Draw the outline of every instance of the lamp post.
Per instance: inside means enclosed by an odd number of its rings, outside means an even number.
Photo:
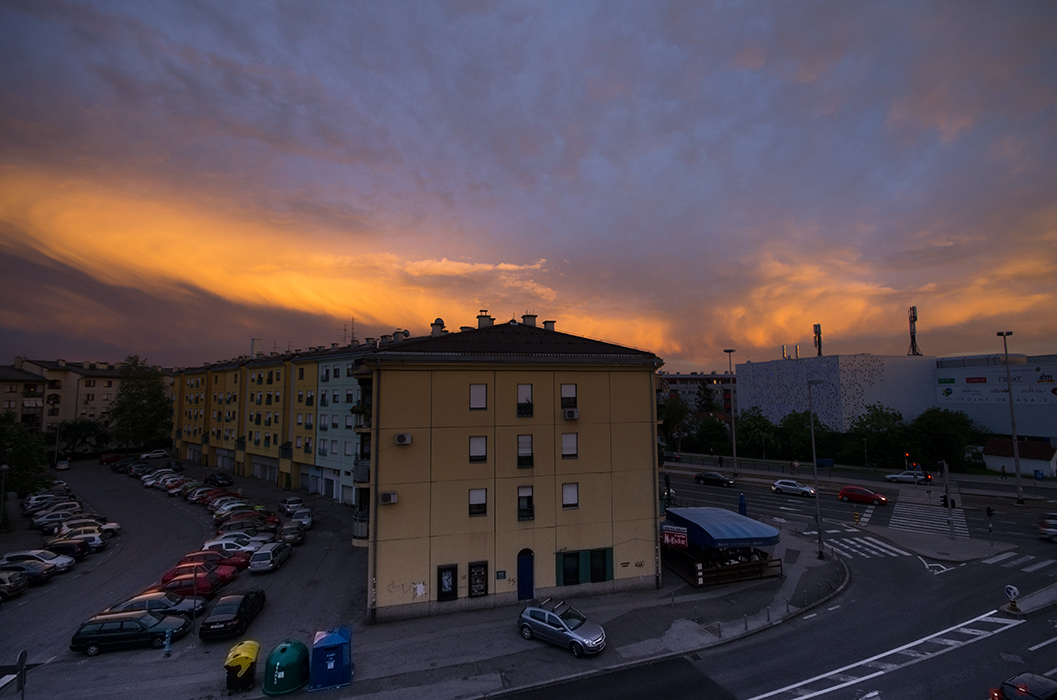
[[[7,497],[6,486],[6,475],[9,470],[9,466],[3,463],[0,467],[0,528],[3,528],[4,516],[4,511]]]
[[[818,559],[825,560],[823,537],[823,528],[821,518],[821,508],[818,483],[818,470],[815,439],[812,388],[813,385],[821,384],[823,380],[808,380],[809,404],[809,420],[811,440],[816,508],[817,535],[818,545]]]
[[[1018,443],[1016,427],[1014,403],[1008,351],[1007,337],[1012,335],[1012,331],[1000,331],[995,334],[1002,338],[1004,350],[1007,381],[1007,389],[1011,420],[1011,435],[1013,447],[1013,453],[1017,496],[1016,503],[1024,506],[1024,501],[1022,485]]]
[[[738,473],[737,462],[736,435],[735,418],[736,409],[735,404],[735,392],[734,377],[732,367],[732,355],[736,349],[724,349],[723,351],[728,354],[728,373],[730,380],[729,384],[730,388],[731,402],[731,422],[733,457],[733,474],[736,478]]]
[[[867,438],[863,438],[864,448],[864,466],[869,470],[868,454],[867,447]]]

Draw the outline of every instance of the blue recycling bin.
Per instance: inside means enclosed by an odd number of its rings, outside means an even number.
[[[340,627],[329,630],[316,632],[313,643],[311,658],[309,691],[328,689],[348,685],[352,682],[353,666],[351,651],[351,628]]]

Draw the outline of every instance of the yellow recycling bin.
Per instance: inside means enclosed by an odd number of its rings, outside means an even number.
[[[256,671],[256,663],[261,645],[257,641],[247,640],[237,644],[230,649],[224,665],[227,675],[227,689],[229,694],[235,691],[248,690],[253,687]]]

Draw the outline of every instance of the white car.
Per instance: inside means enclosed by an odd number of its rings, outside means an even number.
[[[816,496],[816,492],[814,488],[802,484],[793,480],[778,480],[772,483],[771,489],[777,494],[784,494],[786,493],[800,495],[806,497],[812,497]]]
[[[6,563],[30,560],[37,561],[43,563],[54,565],[59,573],[70,570],[75,565],[75,560],[71,557],[66,555],[56,554],[47,550],[40,550],[26,550],[10,552],[0,558],[0,562]]]
[[[169,456],[167,450],[161,449],[157,449],[140,455],[140,459],[146,459],[163,458]]]
[[[112,522],[100,523],[95,520],[75,517],[64,521],[54,535],[64,535],[75,529],[86,527],[93,527],[99,530],[104,536],[109,537],[115,536],[121,534],[121,527],[118,523]]]
[[[201,549],[218,551],[229,555],[234,553],[243,552],[254,553],[264,544],[262,542],[248,539],[243,542],[230,539],[222,539],[207,541]]]
[[[931,481],[931,476],[921,471],[915,470],[910,470],[895,474],[889,474],[884,477],[887,481],[895,483],[910,483],[923,484]]]

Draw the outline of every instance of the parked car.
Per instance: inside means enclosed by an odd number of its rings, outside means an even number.
[[[681,457],[678,453],[671,451],[663,451],[663,462],[681,462]]]
[[[249,569],[251,572],[258,573],[267,571],[278,570],[290,556],[292,552],[292,545],[281,542],[272,542],[264,545],[251,556]]]
[[[55,566],[58,572],[64,572],[69,570],[74,566],[75,561],[72,557],[61,555],[42,549],[10,552],[0,557],[0,562],[5,563],[15,563],[28,560],[32,560]]]
[[[206,477],[205,482],[207,484],[218,486],[229,486],[234,484],[234,480],[231,475],[223,472],[212,474]]]
[[[184,471],[184,465],[182,461],[175,459],[170,459],[165,465],[165,467],[179,473]]]
[[[1004,681],[999,688],[991,690],[990,700],[1057,700],[1057,680],[1036,673],[1020,673]]]
[[[176,576],[164,583],[159,583],[144,592],[159,591],[173,592],[186,596],[202,596],[210,600],[224,584],[219,576],[210,572],[200,572],[192,574],[183,574]]]
[[[1057,542],[1057,512],[1050,512],[1042,515],[1040,519],[1040,533],[1042,538]]]
[[[223,596],[217,601],[209,615],[203,620],[199,629],[199,635],[202,640],[242,635],[252,621],[263,609],[266,599],[266,593],[260,589],[250,589],[243,592],[233,593]]]
[[[101,453],[99,459],[99,464],[112,464],[120,462],[125,457],[118,453]]]
[[[165,584],[177,576],[202,572],[213,573],[219,577],[223,585],[229,584],[236,576],[240,570],[234,566],[226,565],[215,562],[191,562],[187,563],[178,564],[161,576],[161,581]]]
[[[121,534],[121,527],[118,523],[110,522],[101,522],[94,518],[87,518],[79,516],[75,516],[62,522],[54,534],[61,535],[66,534],[71,531],[83,527],[94,527],[101,531],[104,536],[111,537]]]
[[[63,537],[58,539],[52,538],[49,542],[46,548],[54,553],[69,556],[79,561],[92,551],[88,543],[84,539]]]
[[[251,540],[239,541],[227,539],[215,540],[208,541],[203,545],[203,549],[217,551],[229,555],[240,552],[245,552],[251,554],[261,547],[263,543]]]
[[[901,472],[897,474],[889,474],[884,477],[887,481],[895,483],[909,483],[924,484],[932,481],[932,476],[922,471],[914,470],[910,470]]]
[[[149,452],[141,454],[140,457],[142,459],[151,459],[168,457],[168,451],[163,449],[156,449]]]
[[[159,650],[164,646],[167,633],[171,633],[171,639],[178,639],[186,634],[191,628],[191,621],[182,616],[163,616],[148,610],[114,613],[104,613],[94,616],[82,624],[71,640],[69,649],[76,652],[83,651],[89,656],[94,656],[104,650],[141,646],[151,646]]]
[[[279,508],[280,512],[286,515],[291,515],[297,510],[304,508],[305,506],[303,498],[295,496],[290,496],[282,499],[279,503]]]
[[[70,469],[70,464],[69,460],[64,459],[56,461],[55,468],[58,471],[64,471]]]
[[[45,512],[34,517],[31,522],[31,526],[35,529],[42,529],[46,526],[53,524],[60,524],[74,515],[78,511],[72,510],[60,510]]]
[[[207,603],[205,597],[183,596],[177,593],[157,591],[136,595],[109,608],[104,612],[126,612],[138,610],[148,610],[163,615],[178,615],[186,617],[199,617],[204,613]]]
[[[295,511],[291,516],[291,520],[299,523],[307,530],[313,528],[313,514],[311,509],[305,508]]]
[[[0,571],[0,599],[5,600],[20,594],[31,584],[29,578],[24,572],[18,571]]]
[[[211,562],[226,565],[233,566],[240,571],[244,570],[248,568],[250,553],[237,553],[229,555],[213,550],[201,550],[199,551],[191,552],[182,557],[178,564],[192,563],[197,562]]]
[[[278,541],[293,545],[301,545],[304,541],[305,535],[303,527],[298,523],[289,523],[282,526],[277,533],[277,537]]]
[[[241,532],[245,532],[251,536],[263,531],[259,527],[259,521],[252,519],[241,519],[222,523],[217,529],[218,536],[228,533]]]
[[[883,495],[861,486],[846,486],[841,489],[838,494],[838,498],[845,502],[855,502],[868,503],[874,505],[887,505],[887,498]]]
[[[521,612],[518,621],[518,627],[523,638],[530,640],[536,637],[570,650],[577,657],[596,654],[602,651],[606,644],[605,632],[601,625],[588,621],[581,613],[564,602],[552,603],[549,598],[540,603],[527,605]]]
[[[694,479],[695,483],[700,484],[716,485],[726,487],[732,487],[736,485],[735,480],[717,472],[700,472],[695,475]]]
[[[42,544],[47,550],[52,551],[51,546],[53,543],[71,539],[84,541],[93,553],[106,548],[108,545],[108,537],[104,536],[103,532],[95,528],[89,527],[85,527],[76,529],[62,535],[47,539]]]
[[[812,497],[816,496],[815,489],[793,480],[786,480],[776,480],[771,487],[772,491],[777,494],[783,494],[787,493],[791,494],[800,495],[806,497]]]
[[[20,572],[26,575],[31,585],[37,585],[45,583],[58,573],[57,567],[51,564],[46,564],[36,560],[24,560],[15,562],[6,562],[0,561],[0,571],[11,571]]]

